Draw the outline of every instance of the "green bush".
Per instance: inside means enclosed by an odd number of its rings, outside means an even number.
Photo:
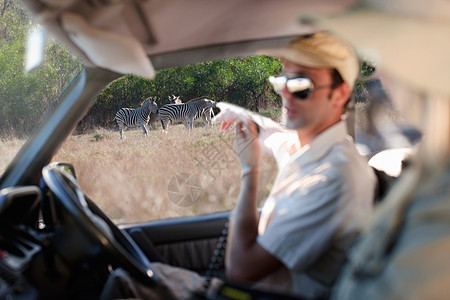
[[[250,57],[210,61],[181,67],[162,70],[157,72],[154,80],[148,80],[135,76],[130,75],[124,76],[114,81],[104,90],[99,95],[90,111],[77,128],[79,132],[98,127],[115,127],[114,117],[116,112],[123,107],[137,108],[142,102],[149,97],[156,99],[159,107],[169,103],[169,95],[180,96],[183,102],[199,97],[205,96],[217,102],[225,101],[245,107],[254,111],[259,111],[273,105],[280,106],[281,98],[273,90],[267,80],[268,76],[279,74],[282,68],[282,64],[278,59],[266,56],[248,56]],[[152,116],[152,120],[156,120],[156,116]]]

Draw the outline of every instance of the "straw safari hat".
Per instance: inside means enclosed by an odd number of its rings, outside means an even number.
[[[333,68],[337,70],[341,76],[343,80],[349,84],[352,89],[359,73],[359,61],[353,48],[346,42],[336,36],[326,32],[317,32],[301,35],[290,41],[290,43],[285,47],[280,48],[262,49],[258,51],[258,54],[263,54],[280,58],[284,58],[301,65],[316,68]]]

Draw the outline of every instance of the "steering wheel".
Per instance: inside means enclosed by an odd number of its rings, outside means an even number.
[[[69,261],[76,261],[83,257],[99,255],[105,253],[109,255],[113,261],[113,265],[117,265],[129,272],[131,276],[146,286],[153,286],[159,281],[157,276],[152,269],[150,261],[130,236],[126,232],[119,229],[102,211],[94,202],[87,198],[78,186],[76,179],[56,164],[51,164],[43,168],[42,175],[45,183],[56,198],[55,203],[56,213],[64,230],[55,240],[55,245],[61,254]]]

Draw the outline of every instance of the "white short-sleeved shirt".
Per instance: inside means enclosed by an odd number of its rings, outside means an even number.
[[[311,143],[300,148],[297,152],[290,154],[292,146],[299,143],[296,132],[283,130],[280,126],[260,126],[260,141],[265,151],[270,151],[274,156],[278,165],[278,174],[271,192],[263,207],[259,223],[259,234],[256,240],[264,249],[279,259],[285,266],[262,281],[274,285],[307,298],[314,298],[327,294],[344,260],[344,253],[358,232],[361,223],[372,211],[376,179],[372,169],[368,166],[367,159],[360,155],[347,131],[346,123],[342,121],[319,134]]]

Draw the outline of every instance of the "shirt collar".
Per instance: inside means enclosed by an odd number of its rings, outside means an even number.
[[[304,146],[291,157],[300,165],[302,165],[308,162],[314,161],[318,160],[327,154],[332,147],[336,144],[342,142],[346,140],[348,135],[347,125],[344,119],[336,124],[330,127],[321,133],[313,139],[311,143]]]

